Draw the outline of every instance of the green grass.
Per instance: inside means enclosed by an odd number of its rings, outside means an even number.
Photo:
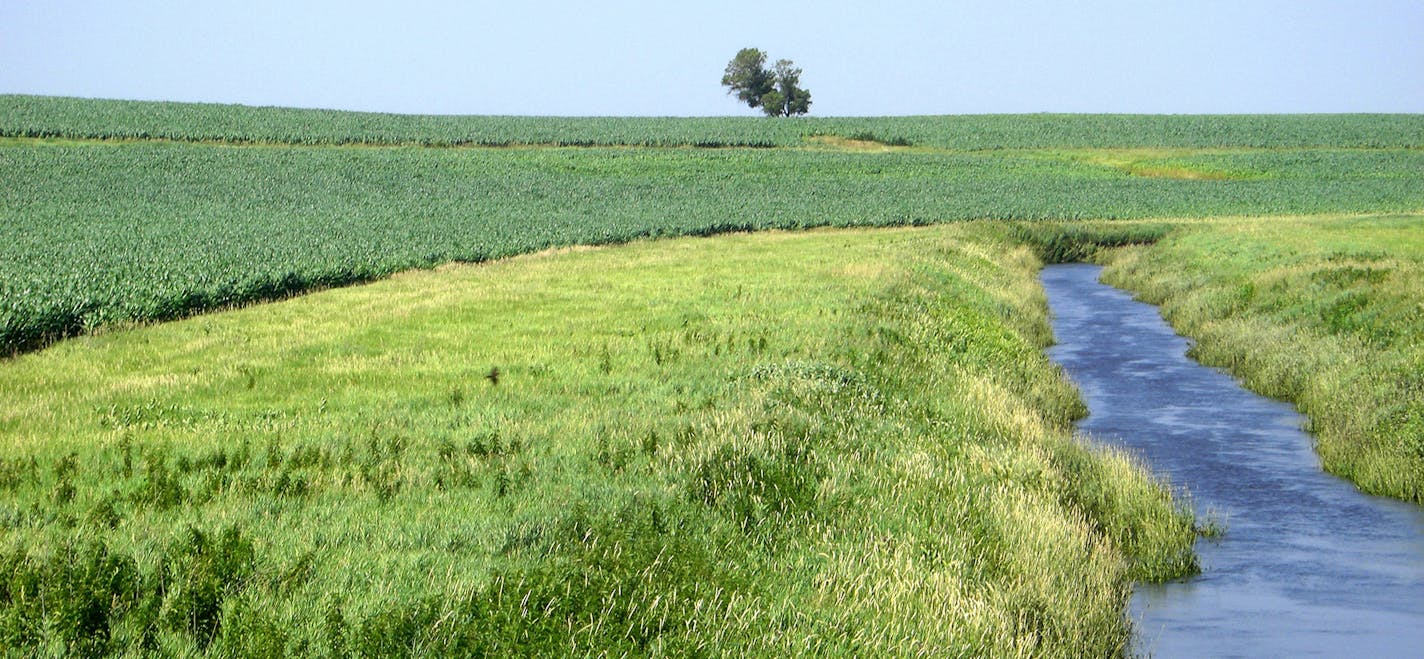
[[[1122,612],[1131,579],[1164,579],[1194,572],[1192,519],[1130,459],[1071,439],[1071,422],[1085,411],[1071,387],[1040,350],[1050,337],[1033,255],[1000,226],[970,223],[932,228],[743,234],[568,251],[398,275],[385,281],[129,331],[75,339],[0,364],[0,646],[14,654],[156,651],[247,655],[666,654],[1106,655],[1124,651],[1130,630]]]
[[[1226,367],[1257,392],[1295,402],[1309,419],[1325,469],[1352,480],[1366,491],[1424,504],[1424,215],[1409,215],[1218,220],[1175,231],[1153,246],[1128,248],[1106,257],[1105,281],[1136,292],[1149,302],[1162,305],[1164,316],[1181,332],[1196,339],[1193,356],[1209,364]]]

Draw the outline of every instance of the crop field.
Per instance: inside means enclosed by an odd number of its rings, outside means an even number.
[[[11,137],[300,144],[461,145],[492,146],[528,145],[609,146],[789,147],[802,146],[809,137],[830,136],[899,145],[967,150],[1062,148],[1419,148],[1424,147],[1424,118],[1419,115],[1249,115],[1227,116],[1097,115],[989,115],[870,118],[798,118],[768,123],[758,118],[613,118],[422,116],[184,103],[119,101],[13,95],[0,95],[0,136]]]
[[[0,96],[0,652],[8,656],[890,655],[1100,656],[1126,653],[1133,625],[1122,613],[1133,584],[1194,574],[1196,536],[1219,531],[1131,458],[1072,436],[1084,404],[1042,351],[1052,340],[1037,271],[1043,262],[1098,259],[1114,282],[1158,303],[1203,359],[1230,369],[1256,390],[1298,402],[1310,416],[1326,466],[1373,491],[1417,502],[1424,487],[1424,315],[1424,117],[1417,115],[1281,116],[1024,116],[792,119],[425,117],[267,108]]]
[[[813,140],[777,149],[577,148],[447,149],[412,146],[356,147],[81,141],[14,137],[0,143],[0,353],[28,350],[81,332],[158,320],[456,261],[473,262],[560,246],[616,243],[644,237],[776,228],[919,225],[972,219],[1177,218],[1229,215],[1406,212],[1424,208],[1424,150],[1409,147],[1422,126],[1416,118],[1380,117],[1212,118],[1228,129],[1196,131],[1202,118],[1181,118],[1173,130],[1140,128],[1098,132],[1109,144],[1146,135],[1219,135],[1223,147],[1081,149],[1084,118],[1037,118],[1042,135],[1019,142],[1035,147],[966,151],[915,147],[867,149],[842,141]],[[12,110],[0,116],[0,134],[47,134],[25,125],[112,114],[115,126],[147,111],[189,113],[198,118],[174,124],[196,140],[222,107],[96,102],[87,114],[79,101],[3,97]],[[1316,123],[1350,135],[1376,134],[1392,148],[1295,147],[1266,149],[1241,147],[1273,135],[1310,135]],[[590,121],[577,127],[593,141],[621,142],[622,131],[642,132],[641,120]],[[346,120],[382,124],[380,115],[312,114],[311,131],[353,130]],[[305,130],[300,111],[251,110],[252,115],[292,130]],[[940,121],[941,142],[957,134],[952,118]],[[418,130],[422,126],[387,117],[392,130]],[[93,138],[97,133],[54,129],[55,134]],[[696,131],[699,120],[683,120],[679,128]],[[909,120],[884,119],[887,128]]]

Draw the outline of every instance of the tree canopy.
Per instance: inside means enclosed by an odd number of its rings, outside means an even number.
[[[811,103],[811,92],[799,86],[802,69],[796,67],[791,60],[783,59],[777,61],[771,71],[766,68],[767,54],[757,48],[742,48],[727,65],[721,83],[741,101],[753,108],[760,108],[768,116],[784,116],[808,114]]]

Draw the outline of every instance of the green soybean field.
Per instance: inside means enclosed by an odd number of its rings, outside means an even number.
[[[1424,205],[1424,153],[1416,147],[1422,123],[1413,116],[1199,117],[1069,116],[827,120],[821,125],[715,119],[563,119],[429,118],[197,105],[4,97],[0,105],[0,195],[0,352],[15,353],[96,329],[165,319],[450,262],[473,262],[567,245],[616,243],[647,237],[775,228],[919,225],[964,220],[1121,219],[1417,210]],[[776,148],[715,148],[647,146],[558,147],[547,144],[705,144],[772,146]],[[451,144],[531,144],[507,148],[444,148]]]

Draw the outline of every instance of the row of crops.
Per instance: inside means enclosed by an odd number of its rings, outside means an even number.
[[[59,145],[12,143],[0,149],[0,354],[26,350],[97,327],[179,317],[199,311],[378,277],[395,271],[453,261],[478,261],[560,245],[612,243],[646,236],[700,234],[739,229],[918,224],[975,219],[1124,218],[1424,210],[1424,152],[1413,150],[1291,150],[1171,156],[1171,166],[1244,173],[1227,181],[1150,178],[1052,152],[867,153],[765,149],[558,149],[262,148],[162,143]]]
[[[800,145],[810,136],[827,135],[899,144],[970,150],[1011,148],[1178,147],[1323,147],[1424,148],[1424,115],[980,115],[862,118],[805,118],[773,120],[758,117],[674,118],[593,118],[403,115],[227,105],[83,99],[0,94],[0,137],[128,140],[133,139],[299,144],[374,144],[506,146],[510,145],[768,147]]]

